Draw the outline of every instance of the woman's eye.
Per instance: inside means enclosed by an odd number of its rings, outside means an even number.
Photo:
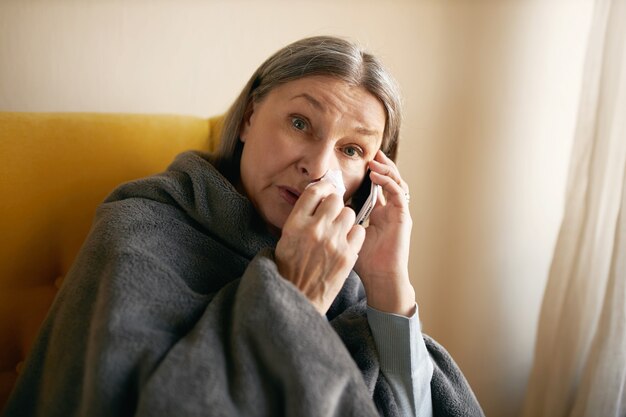
[[[359,148],[355,146],[348,146],[343,149],[344,154],[345,154],[350,157],[357,157],[363,154],[362,150]]]
[[[299,130],[305,130],[307,126],[307,122],[301,118],[297,117],[293,117],[291,122],[293,127]]]

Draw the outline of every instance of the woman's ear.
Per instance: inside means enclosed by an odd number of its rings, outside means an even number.
[[[250,128],[251,120],[252,116],[254,112],[254,101],[250,100],[248,104],[244,113],[242,122],[239,136],[239,140],[243,143],[245,143],[247,134],[248,134]]]

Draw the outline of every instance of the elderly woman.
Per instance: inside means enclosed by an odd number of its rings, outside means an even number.
[[[399,94],[393,80],[376,59],[349,42],[331,37],[314,37],[295,42],[274,54],[255,72],[226,116],[220,151],[213,155],[191,152],[180,155],[165,173],[119,186],[98,209],[93,228],[52,307],[6,409],[5,416],[157,416],[267,416],[482,415],[482,411],[459,369],[441,346],[421,333],[415,294],[407,273],[411,225],[407,186],[394,162],[400,126]],[[355,224],[355,214],[373,187],[383,190],[365,225]]]

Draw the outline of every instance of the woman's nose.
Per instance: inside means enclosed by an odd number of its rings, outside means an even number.
[[[338,169],[339,167],[334,154],[334,147],[330,146],[322,146],[307,150],[299,162],[298,170],[312,181],[317,180],[324,176],[330,169]]]

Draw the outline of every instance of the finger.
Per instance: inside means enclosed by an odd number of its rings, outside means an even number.
[[[333,223],[340,214],[345,206],[342,198],[338,194],[332,193],[325,197],[321,201],[312,216],[318,218],[321,220],[326,220]]]
[[[408,206],[407,196],[408,192],[399,184],[389,176],[380,174],[377,172],[371,171],[370,176],[371,180],[382,187],[385,194],[386,203],[391,203],[399,207],[403,207]]]
[[[294,211],[298,211],[310,216],[313,216],[321,202],[327,197],[333,194],[336,188],[333,184],[327,181],[320,181],[313,184],[306,188],[299,197],[294,206]]]
[[[366,237],[366,232],[364,227],[360,225],[355,225],[353,224],[347,236],[347,240],[348,244],[350,250],[357,255],[361,249]]]
[[[372,171],[384,175],[388,176],[394,180],[398,184],[406,191],[408,191],[408,185],[402,178],[400,174],[399,170],[393,161],[392,161],[379,150],[375,159],[370,162],[369,166]]]
[[[397,168],[397,167],[394,161],[387,156],[383,151],[379,149],[374,159],[380,162]]]
[[[370,164],[371,171],[389,177],[406,191],[408,191],[408,185],[402,178],[397,168],[382,164],[376,161],[372,161]]]
[[[347,234],[351,227],[355,223],[356,215],[355,211],[352,208],[344,206],[336,217],[333,223],[339,227],[344,231],[344,235]]]

